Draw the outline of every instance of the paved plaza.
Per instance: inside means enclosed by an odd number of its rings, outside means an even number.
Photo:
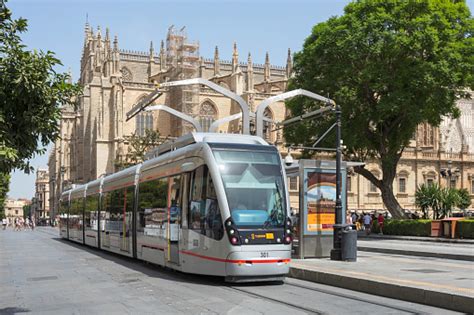
[[[187,275],[76,244],[57,238],[57,229],[47,228],[38,228],[34,231],[15,232],[10,229],[0,232],[0,314],[13,314],[27,312],[35,314],[236,314],[363,314],[371,313],[384,314],[456,314],[446,310],[357,292],[289,278],[282,284],[274,284],[228,285],[220,278]]]

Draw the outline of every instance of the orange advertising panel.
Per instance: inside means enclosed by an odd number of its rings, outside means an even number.
[[[306,228],[307,232],[322,232],[333,233],[333,225],[335,221],[336,182],[336,175],[331,173],[311,172],[308,175],[306,198],[307,213]]]

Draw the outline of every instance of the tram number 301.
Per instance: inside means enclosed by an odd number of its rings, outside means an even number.
[[[268,258],[269,257],[269,253],[267,252],[260,252],[260,257],[263,258]]]

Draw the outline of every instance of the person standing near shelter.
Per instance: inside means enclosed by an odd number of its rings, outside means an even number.
[[[366,231],[366,235],[370,235],[371,229],[371,224],[372,220],[371,216],[367,213],[366,213],[363,218],[365,230]]]
[[[379,227],[379,232],[380,230],[379,234],[382,235],[383,235],[384,220],[385,220],[384,216],[380,213],[377,219]]]

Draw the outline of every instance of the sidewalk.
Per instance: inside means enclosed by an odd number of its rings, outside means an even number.
[[[294,259],[291,263],[290,276],[296,278],[392,298],[470,313],[474,312],[474,264],[468,261],[381,254],[382,253],[363,252],[359,250],[357,262],[350,262],[332,261],[328,259],[308,259],[302,260]],[[365,242],[378,243],[374,240]],[[447,247],[454,245],[442,244]],[[471,244],[463,246],[470,246],[474,250]],[[441,251],[447,248],[439,248]]]
[[[411,236],[389,235],[381,235],[373,233],[367,236],[364,231],[358,231],[358,239],[384,239],[401,240],[414,241],[425,242],[446,243],[469,244],[474,244],[474,239],[456,239],[437,237],[427,237]]]

